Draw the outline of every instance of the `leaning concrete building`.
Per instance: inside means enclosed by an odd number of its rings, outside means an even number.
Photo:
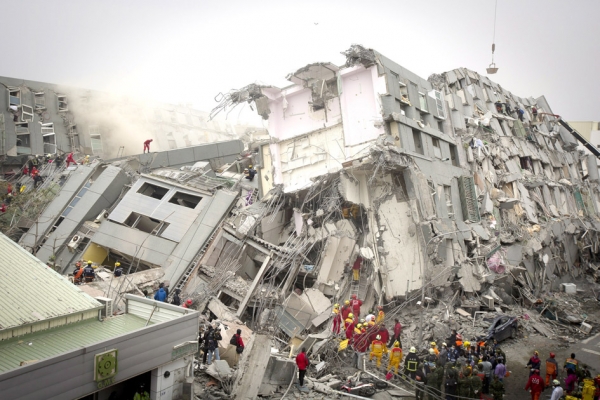
[[[424,289],[423,294],[486,292],[499,303],[511,303],[514,298],[534,300],[533,293],[569,280],[585,271],[599,251],[600,197],[595,157],[576,150],[581,136],[555,114],[544,97],[519,97],[479,73],[462,68],[423,79],[376,51],[355,45],[343,53],[347,60],[343,67],[326,62],[310,64],[286,76],[291,84],[284,88],[253,84],[230,94],[237,104],[249,101],[268,123],[269,139],[252,145],[260,150],[253,158],[259,172],[259,190],[263,200],[238,207],[199,263],[198,280],[190,281],[186,292],[200,296],[211,290],[242,315],[250,304],[252,311],[245,316],[266,323],[273,320],[289,337],[327,322],[331,306],[355,294],[366,301],[364,307],[409,298],[412,291]],[[351,266],[362,265],[359,282],[351,281]]]

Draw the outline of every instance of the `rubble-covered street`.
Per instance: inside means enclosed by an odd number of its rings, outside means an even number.
[[[0,99],[3,141],[0,228],[0,290],[7,297],[0,315],[0,393],[23,393],[23,398],[61,398],[103,399],[424,399],[529,399],[543,382],[586,400],[600,385],[600,151],[541,96],[518,95],[476,71],[461,67],[422,78],[374,49],[356,43],[341,52],[345,63],[311,62],[293,71],[280,71],[288,83],[283,88],[256,80],[244,87],[215,95],[215,109],[206,113],[182,106],[125,101],[109,129],[101,129],[89,110],[109,98],[90,91],[0,77],[8,95]],[[242,113],[246,106],[262,120],[257,125],[232,123],[227,116]],[[55,371],[74,376],[60,388]],[[130,111],[133,126],[117,123]],[[549,386],[539,398],[549,398],[553,388]],[[547,374],[556,360],[556,375]]]

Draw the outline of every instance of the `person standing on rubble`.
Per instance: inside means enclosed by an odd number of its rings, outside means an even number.
[[[409,353],[406,357],[404,363],[404,374],[414,380],[418,364],[420,363],[420,360],[416,353],[416,349],[414,346],[410,348]]]
[[[298,377],[299,385],[300,387],[304,387],[304,379],[306,372],[307,369],[309,365],[309,361],[306,355],[306,348],[302,347],[301,351],[296,357],[296,362],[298,369]]]
[[[557,378],[558,366],[557,362],[555,358],[555,353],[550,352],[549,357],[546,361],[546,377],[545,382],[546,386],[550,386],[550,384],[551,380],[555,380]]]
[[[534,370],[539,370],[541,366],[541,361],[539,358],[539,351],[535,350],[533,355],[529,360],[525,368],[530,368],[530,376],[532,375]]]
[[[377,364],[377,368],[381,368],[381,361],[383,354],[387,354],[388,351],[384,342],[381,341],[381,336],[377,335],[375,339],[371,344],[371,349],[369,361],[372,361],[373,357],[376,357],[377,361],[376,366]]]
[[[345,332],[346,338],[347,339],[349,340],[349,344],[352,344],[352,340],[354,335],[355,324],[354,320],[350,317],[353,314],[349,314],[349,318],[346,321],[346,328]]]
[[[379,306],[377,307],[378,311],[378,314],[376,318],[375,322],[377,325],[385,323],[384,322],[385,318],[385,314],[383,310],[383,306]]]
[[[153,299],[161,302],[165,302],[167,297],[164,288],[161,286],[159,286],[159,288],[157,292],[156,292]]]
[[[531,400],[539,400],[540,396],[542,392],[545,388],[544,382],[539,373],[539,369],[534,369],[533,373],[530,377],[524,389],[531,392]]]
[[[389,336],[390,336],[387,328],[382,324],[379,328],[378,334],[381,336],[381,339],[384,344],[387,344],[389,340]]]
[[[400,345],[399,347],[402,347],[400,338],[402,330],[402,326],[398,318],[395,318],[394,333],[391,338],[389,344],[388,342],[388,347],[391,347],[391,344],[397,341],[398,341]]]
[[[403,356],[402,350],[398,341],[397,341],[395,342],[394,342],[389,354],[389,359],[387,367],[387,371],[391,371],[393,367],[397,371],[394,373],[398,374],[398,372],[399,366],[402,360],[402,356]]]
[[[236,347],[236,352],[235,365],[237,365],[239,361],[239,357],[243,352],[245,348],[244,342],[243,342],[241,334],[242,333],[241,329],[237,329],[236,333],[232,338],[230,342],[230,343],[234,341],[233,337],[235,337]]]
[[[484,375],[482,393],[485,394],[489,394],[489,387],[492,375],[492,365],[489,361],[487,356],[483,356],[483,360],[481,363]]]
[[[348,317],[348,315],[351,311],[350,300],[345,300],[344,304],[341,309],[342,320],[345,321]]]
[[[438,356],[439,365],[443,368],[448,360],[448,352],[447,345],[444,341],[444,343],[442,343],[440,352]]]
[[[181,290],[179,289],[175,289],[175,292],[171,302],[171,304],[178,306],[182,305],[181,304],[181,299],[179,295]]]
[[[353,275],[353,280],[355,281],[359,281],[360,279],[360,273],[362,262],[362,257],[358,256],[357,257],[352,267]]]
[[[563,371],[564,369],[567,373],[569,371],[567,370],[571,370],[575,373],[577,371],[578,365],[578,361],[574,353],[571,353],[571,354],[570,358],[567,358],[563,367]]]
[[[121,266],[120,262],[117,261],[116,263],[115,261],[113,274],[115,277],[119,277],[121,276],[123,272],[123,268]]]
[[[559,381],[555,378],[552,383],[553,389],[552,394],[550,400],[559,400],[563,397],[564,393]]]
[[[77,165],[77,163],[74,159],[73,152],[69,153],[66,159],[67,167],[67,169],[70,165],[72,163],[76,165]]]
[[[565,379],[565,390],[567,394],[571,394],[572,392],[576,391],[577,387],[578,379],[576,374],[573,370],[569,369],[567,369],[567,376]]]
[[[149,139],[143,142],[144,147],[143,149],[143,153],[146,153],[146,151],[150,152],[150,144],[153,140],[154,139]]]
[[[82,280],[82,276],[84,272],[84,270],[85,269],[81,268],[81,262],[77,261],[79,262],[76,262],[76,266],[74,271],[73,274],[73,281],[75,285],[81,284]]]
[[[92,282],[95,278],[95,272],[93,267],[92,266],[92,262],[91,260],[87,262],[87,266],[84,269],[83,273],[84,279],[86,283]]]
[[[332,311],[333,316],[332,331],[336,336],[340,333],[340,329],[342,321],[342,316],[339,308],[339,304],[335,304]]]
[[[502,358],[499,358],[496,366],[494,372],[494,376],[498,378],[501,382],[503,381],[507,371],[506,372],[506,367],[504,363]]]
[[[354,355],[354,360],[356,368],[362,370],[364,369],[364,359],[365,355],[369,349],[370,342],[369,342],[367,334],[363,327],[362,333],[354,338],[354,342],[353,347],[355,352]]]
[[[354,325],[354,315],[353,313],[349,313],[348,312],[347,317],[344,321],[345,325],[344,324],[346,331],[348,328],[351,324]]]
[[[214,335],[215,347],[214,352],[215,360],[220,360],[219,342],[223,339],[221,333],[221,329],[217,327],[214,331]]]
[[[352,310],[353,312],[355,317],[358,318],[359,318],[360,314],[360,310],[363,303],[363,301],[359,299],[358,299],[356,294],[354,294],[351,296],[352,302],[351,300]]]

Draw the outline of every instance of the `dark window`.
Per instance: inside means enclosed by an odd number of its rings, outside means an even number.
[[[169,201],[171,203],[190,208],[195,208],[199,203],[202,199],[202,197],[189,194],[180,192],[176,192]]]
[[[450,149],[450,152],[452,165],[457,166],[459,166],[459,161],[457,149],[456,145],[451,144],[449,145]]]
[[[412,131],[415,148],[415,152],[416,152],[423,155],[424,153],[421,136],[421,132],[417,130],[413,129]]]
[[[164,196],[169,190],[169,189],[146,182],[145,182],[138,191],[138,193],[160,200],[164,197]]]
[[[160,235],[169,225],[168,223],[143,215],[133,212],[132,212],[128,218],[124,222],[124,224],[138,230],[156,235]]]

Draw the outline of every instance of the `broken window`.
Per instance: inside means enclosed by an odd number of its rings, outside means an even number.
[[[421,132],[415,129],[412,130],[412,131],[415,149],[415,152],[420,153],[418,154],[424,155],[424,152],[422,143]]]
[[[461,176],[458,181],[459,185],[459,191],[461,199],[461,203],[463,214],[464,221],[479,222],[480,220],[480,216],[479,212],[477,199],[477,195],[474,183],[474,178],[471,176]]]
[[[191,208],[195,208],[199,203],[202,199],[202,197],[181,192],[175,192],[171,198],[170,197],[169,203],[177,204],[184,207]]]
[[[16,123],[15,125],[16,133],[17,135],[28,134],[30,133],[28,128],[29,126],[27,122],[22,122],[24,123]]]
[[[434,90],[428,93],[434,99],[435,99],[436,104],[437,116],[439,118],[445,119],[446,116],[445,111],[444,102],[444,98],[441,92],[436,90]]]
[[[43,92],[35,92],[34,95],[34,106],[36,111],[39,110],[41,111],[46,109],[45,98],[45,93]]]
[[[156,199],[161,200],[164,196],[169,190],[169,189],[156,185],[152,184],[148,182],[145,182],[138,191],[140,194],[151,197]]]
[[[21,90],[18,88],[8,88],[9,106],[14,106],[19,107],[21,104]]]
[[[163,233],[165,229],[169,226],[169,223],[164,222],[138,213],[132,212],[129,216],[124,222],[124,224],[132,228],[154,235],[159,235]]]
[[[55,134],[53,133],[51,134],[47,134],[43,136],[43,139],[44,153],[48,154],[52,154],[56,153],[56,141]]]
[[[531,158],[527,156],[523,157],[519,157],[520,159],[520,163],[521,167],[523,170],[527,170],[531,172],[533,172],[533,169],[531,163]]]
[[[441,160],[442,156],[440,144],[440,143],[439,139],[436,138],[432,138],[433,152],[435,157],[440,158]]]
[[[419,101],[420,109],[425,112],[427,112],[428,111],[426,95],[423,93],[419,92]]]
[[[453,218],[454,216],[454,212],[452,200],[452,195],[451,186],[447,185],[444,185],[443,187],[448,217]]]
[[[433,182],[428,180],[429,181],[427,181],[434,208],[434,213],[438,214],[437,213],[437,208],[438,202],[437,200],[438,196],[436,188]]]
[[[33,112],[33,108],[27,105],[22,105],[21,121],[24,122],[32,122],[34,117]]]
[[[393,187],[393,191],[395,195],[398,202],[404,202],[409,200],[405,179],[404,172],[399,172],[392,175]]]
[[[457,146],[452,144],[449,144],[451,160],[453,166],[459,166],[459,162]]]
[[[57,95],[58,111],[61,112],[68,111],[68,106],[67,97],[64,95]]]
[[[54,128],[53,123],[47,123],[43,124],[42,122],[41,127],[41,132],[43,136],[50,135],[54,135]]]

